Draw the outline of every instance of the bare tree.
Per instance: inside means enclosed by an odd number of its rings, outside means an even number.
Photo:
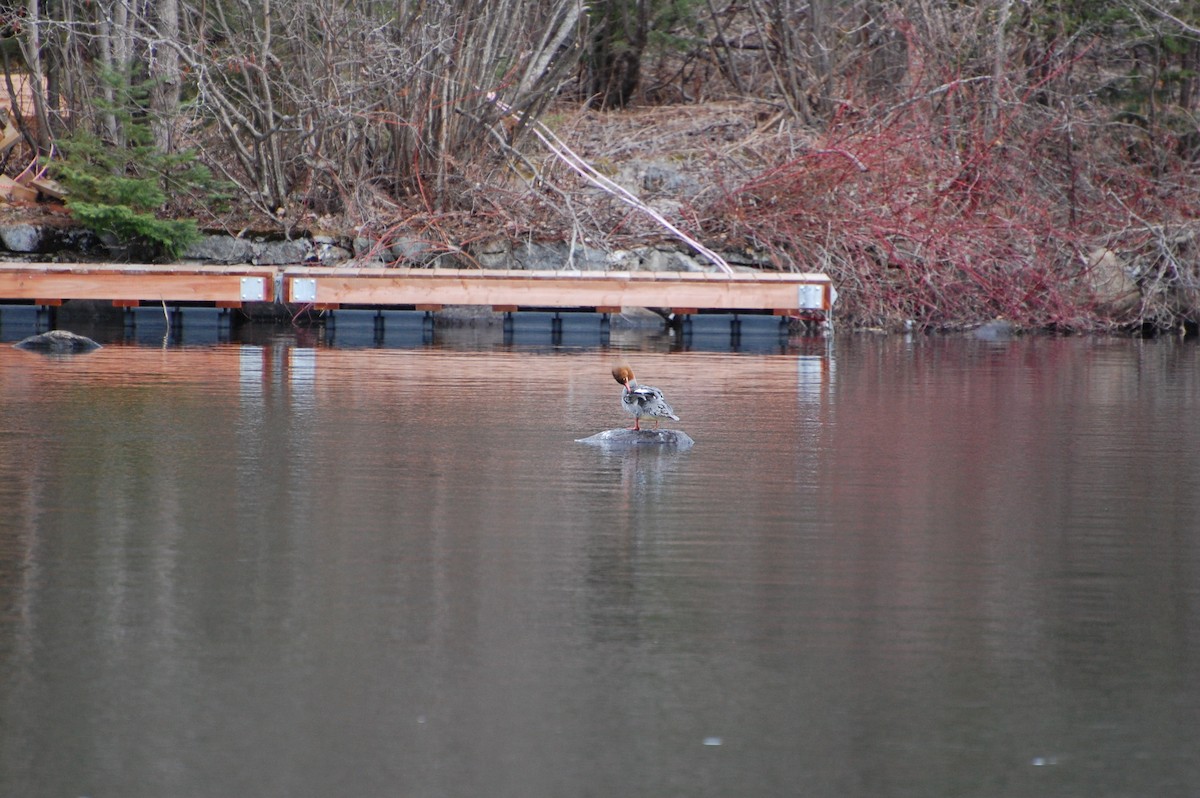
[[[171,43],[179,41],[180,25],[178,0],[155,0],[152,19],[155,23],[147,42],[147,71],[151,81],[150,94],[150,110],[153,116],[152,125],[156,146],[165,153],[176,150],[175,132],[181,96],[181,83],[179,50]]]
[[[28,83],[36,120],[33,136],[38,149],[44,151],[48,149],[51,135],[46,99],[40,79],[44,73],[42,62],[42,20],[38,0],[26,0],[24,8],[23,35],[20,40],[22,54],[28,69]]]
[[[334,0],[239,0],[189,6],[183,37],[199,46],[180,49],[180,56],[194,77],[200,102],[219,124],[233,162],[227,173],[267,211],[285,210],[295,191],[319,202],[344,205],[364,186],[419,196],[433,207],[449,202],[455,163],[474,149],[500,117],[488,96],[502,96],[510,106],[528,110],[545,102],[567,63],[584,13],[581,0],[516,0],[502,4],[470,0],[391,5],[355,4]]]

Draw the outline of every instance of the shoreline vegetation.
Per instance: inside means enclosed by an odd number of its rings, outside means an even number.
[[[0,220],[86,226],[131,258],[170,258],[202,243],[201,231],[307,242],[311,250],[398,265],[478,267],[535,247],[605,265],[630,252],[687,253],[686,265],[825,272],[838,287],[838,323],[868,328],[955,330],[1002,318],[1018,330],[1196,332],[1200,310],[1200,9],[1134,0],[985,0],[976,4],[808,0],[603,0],[523,0],[368,3],[298,0],[252,3],[161,0],[141,5],[29,0],[0,17],[0,46],[6,80],[4,175],[24,187],[33,176],[62,197],[30,201],[13,189]]]

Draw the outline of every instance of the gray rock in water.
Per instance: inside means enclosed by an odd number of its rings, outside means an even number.
[[[647,446],[655,446],[678,449],[687,449],[694,445],[694,440],[681,430],[669,429],[649,429],[635,430],[624,428],[607,430],[586,438],[576,440],[576,442],[608,448],[627,448]]]
[[[1001,319],[997,319],[985,323],[973,331],[972,335],[976,340],[991,341],[1007,341],[1012,339],[1015,333],[1015,327],[1011,322]]]
[[[67,331],[59,330],[53,330],[48,332],[28,337],[14,344],[15,348],[31,351],[53,354],[65,354],[86,353],[102,347],[100,344],[90,338]]]

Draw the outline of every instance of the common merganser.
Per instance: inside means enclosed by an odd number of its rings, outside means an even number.
[[[612,368],[612,374],[615,380],[625,387],[621,400],[623,408],[635,418],[634,430],[640,430],[640,418],[650,417],[655,419],[656,429],[660,418],[669,418],[678,422],[679,418],[674,412],[670,405],[666,402],[660,389],[648,386],[639,386],[630,367],[625,365]]]

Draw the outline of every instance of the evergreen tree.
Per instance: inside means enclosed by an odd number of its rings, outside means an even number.
[[[75,217],[97,234],[114,236],[119,242],[145,248],[152,256],[179,257],[188,246],[201,238],[194,219],[166,219],[158,217],[171,195],[202,192],[211,200],[224,201],[225,197],[218,182],[192,151],[168,153],[157,148],[146,107],[150,86],[132,85],[118,76],[108,76],[116,99],[100,109],[118,124],[126,145],[120,148],[82,127],[57,143],[61,156],[50,161],[51,170],[68,192],[67,207]]]

